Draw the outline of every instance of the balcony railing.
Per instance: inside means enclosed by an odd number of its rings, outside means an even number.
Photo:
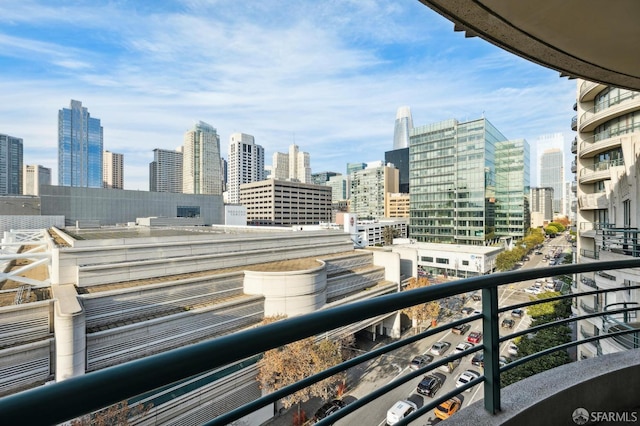
[[[595,280],[587,277],[582,277],[581,279],[581,283],[589,287],[595,288],[596,289],[598,288],[596,284]]]
[[[635,257],[640,257],[640,241],[638,240],[640,232],[635,228],[604,228],[596,232],[596,243],[599,247],[600,250],[607,251],[614,253]]]
[[[571,153],[573,154],[577,154],[577,137],[574,137],[573,141],[571,143]]]
[[[571,130],[576,131],[577,129],[577,115],[573,117],[572,116],[571,125]]]
[[[605,306],[604,311],[606,313],[622,307],[625,311],[603,316],[604,332],[614,332],[622,330],[626,330],[631,333],[618,336],[612,338],[620,345],[627,349],[635,349],[640,347],[640,330],[636,311],[629,311],[625,308],[632,307],[637,308],[639,303],[631,302],[625,302],[612,304]]]
[[[599,312],[599,307],[596,303],[594,306],[591,306],[587,304],[583,301],[580,301],[580,307],[583,311],[588,313],[591,314],[598,312]]]
[[[580,249],[580,255],[584,257],[593,259],[597,259],[599,258],[598,253],[597,251],[582,249]]]
[[[502,307],[498,306],[498,291],[501,286],[534,279],[616,269],[640,268],[640,258],[618,261],[594,262],[546,268],[527,269],[470,278],[372,298],[276,322],[83,375],[9,396],[0,399],[0,418],[3,424],[57,424],[194,376],[261,354],[269,350],[312,336],[321,336],[332,330],[382,315],[393,313],[411,306],[481,290],[482,309],[481,313],[450,322],[378,348],[248,403],[210,420],[207,425],[226,425],[312,384],[387,353],[449,329],[456,325],[480,319],[482,323],[483,342],[461,353],[443,358],[426,366],[399,377],[352,402],[318,424],[326,425],[350,414],[400,385],[452,360],[482,350],[484,357],[483,375],[478,379],[428,402],[397,425],[403,425],[425,414],[443,401],[479,383],[484,383],[484,408],[494,414],[501,410],[500,374],[533,359],[585,343],[598,344],[599,339],[633,335],[638,331],[632,328],[613,329],[603,334],[549,348],[535,354],[519,358],[501,367],[499,363],[500,344],[528,333],[536,333],[543,329],[603,315],[601,311],[564,319],[503,335],[499,331],[499,314],[540,303],[600,294],[621,289],[598,290],[573,294],[569,294]],[[636,306],[612,307],[605,312],[610,321],[628,318],[640,308]],[[625,290],[638,290],[640,286],[624,286]]]

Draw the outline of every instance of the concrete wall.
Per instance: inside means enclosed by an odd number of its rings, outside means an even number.
[[[189,206],[200,207],[200,217],[206,225],[215,224],[222,224],[224,219],[222,195],[205,195],[166,193],[112,189],[68,187],[62,186],[40,185],[40,193],[41,215],[61,215],[66,218],[67,224],[72,225],[77,221],[90,220],[99,220],[101,225],[112,225],[133,222],[138,218],[155,216],[160,217],[177,217],[177,206]]]
[[[313,312],[321,308],[326,303],[327,276],[324,262],[318,261],[318,267],[304,270],[269,272],[245,270],[244,293],[252,295],[263,295],[265,299],[264,312],[266,316],[272,316],[285,315],[289,317]]]

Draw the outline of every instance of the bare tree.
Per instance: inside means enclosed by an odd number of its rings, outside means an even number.
[[[342,353],[340,343],[328,339],[324,339],[316,342],[313,338],[307,338],[266,352],[261,362],[257,378],[262,389],[268,392],[272,392],[310,376],[342,362]],[[294,405],[304,402],[313,397],[319,397],[325,399],[335,395],[337,390],[337,384],[343,380],[344,372],[323,380],[282,399],[282,405],[287,409]],[[273,322],[273,319],[264,319],[269,322]]]
[[[71,420],[71,426],[114,426],[112,425],[124,426],[129,425],[132,418],[137,419],[146,415],[152,408],[154,404],[140,404],[130,407],[127,401],[123,401],[93,413]]]
[[[435,320],[438,318],[440,311],[440,303],[437,301],[432,301],[427,303],[416,305],[403,309],[403,312],[412,319],[412,326],[416,332],[421,323],[425,321]],[[429,280],[424,277],[416,278],[412,277],[404,290],[411,290],[431,285],[430,284]]]

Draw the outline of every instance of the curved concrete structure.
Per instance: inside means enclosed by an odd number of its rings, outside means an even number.
[[[527,1],[497,0],[419,0],[424,4],[453,22],[457,31],[464,31],[468,37],[477,36],[505,50],[546,67],[559,71],[562,76],[576,77],[635,90],[640,90],[640,55],[630,53],[637,51],[637,42],[640,38],[640,26],[636,23],[640,12],[640,2],[633,0],[620,0],[612,4],[596,0],[547,0]]]
[[[244,294],[261,295],[265,296],[264,309],[264,316],[270,316],[285,315],[289,317],[313,312],[321,308],[326,302],[327,279],[326,264],[322,261],[318,260],[313,262],[317,265],[309,269],[291,270],[284,268],[278,271],[252,270],[245,270]]]

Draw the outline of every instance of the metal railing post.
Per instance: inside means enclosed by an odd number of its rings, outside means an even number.
[[[484,365],[484,373],[485,377],[484,388],[484,405],[486,410],[493,414],[501,410],[500,405],[500,380],[499,357],[499,341],[498,318],[498,290],[496,286],[482,289],[483,337]]]

